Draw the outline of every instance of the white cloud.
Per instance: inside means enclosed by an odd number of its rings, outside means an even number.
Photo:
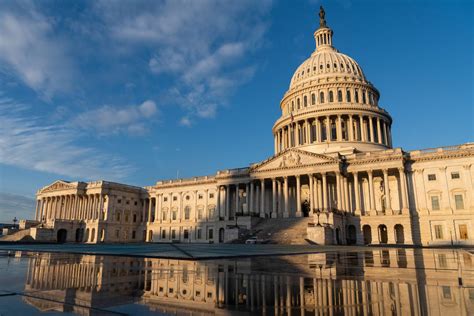
[[[53,28],[52,19],[48,19],[36,10],[34,6],[22,4],[21,11],[6,7],[0,7],[0,64],[7,72],[15,74],[23,83],[39,93],[42,97],[51,98],[55,93],[68,91],[71,89],[73,68],[72,63],[68,56],[66,47],[62,42],[53,36]]]
[[[22,219],[33,219],[36,205],[35,204],[35,198],[31,197],[24,196],[2,192],[0,192],[0,223],[12,223],[13,218]]]
[[[141,135],[147,132],[146,122],[158,113],[158,111],[155,102],[148,100],[137,106],[118,107],[107,105],[80,114],[73,120],[73,124],[85,130],[96,130],[100,135],[123,133],[125,132],[136,135]]]
[[[214,117],[220,108],[228,102],[228,98],[237,87],[252,78],[256,65],[247,61],[246,56],[251,54],[262,45],[268,24],[266,18],[271,6],[271,1],[254,1],[250,0],[232,1],[204,0],[198,1],[169,0],[152,2],[140,1],[131,3],[112,1],[102,1],[97,3],[96,12],[102,16],[111,36],[124,45],[136,48],[145,46],[154,53],[150,58],[148,64],[150,71],[157,75],[171,76],[174,89],[170,89],[169,99],[183,108],[185,112],[180,124],[188,126],[196,117],[205,118]]]
[[[28,110],[27,106],[15,102],[11,99],[5,97],[0,93],[0,141],[0,163],[19,167],[27,169],[52,173],[80,179],[97,179],[98,175],[104,179],[117,180],[127,177],[133,171],[132,167],[119,158],[90,147],[79,145],[80,135],[77,131],[66,126],[54,126],[45,124],[39,117],[25,115]]]

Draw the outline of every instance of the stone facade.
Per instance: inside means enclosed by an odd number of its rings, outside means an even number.
[[[275,154],[268,159],[244,168],[217,171],[216,175],[186,179],[159,181],[154,185],[142,188],[102,181],[88,183],[59,181],[38,191],[36,218],[42,225],[31,230],[33,236],[42,234],[61,241],[94,242],[137,242],[142,241],[165,242],[226,242],[236,238],[240,230],[254,227],[255,219],[286,218],[307,216],[315,218],[308,228],[308,235],[313,242],[324,244],[343,244],[474,245],[474,211],[473,182],[474,144],[446,147],[408,152],[392,146],[391,126],[393,118],[378,104],[380,93],[366,78],[360,66],[351,58],[337,51],[332,44],[333,31],[323,22],[315,33],[316,48],[309,58],[298,67],[280,104],[282,114],[273,127]]]

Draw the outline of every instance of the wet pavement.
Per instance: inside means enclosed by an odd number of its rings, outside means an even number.
[[[422,249],[325,247],[323,251],[318,253],[204,260],[191,260],[189,255],[178,258],[160,258],[54,252],[39,251],[0,251],[0,315],[47,315],[59,313],[85,315],[126,315],[179,314],[194,315],[223,314],[294,315],[474,315],[474,255],[463,249]],[[215,255],[229,248],[212,248],[211,253]],[[250,249],[250,253],[259,249],[246,247],[232,249]]]

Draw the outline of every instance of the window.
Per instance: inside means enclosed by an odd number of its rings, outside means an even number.
[[[333,91],[329,91],[329,102],[334,102],[334,98]]]
[[[173,229],[171,232],[171,237],[172,239],[176,239],[176,231]]]
[[[459,232],[459,238],[462,240],[467,240],[468,238],[468,234],[467,225],[465,224],[461,224],[458,226]]]
[[[444,299],[451,300],[452,298],[451,292],[451,288],[448,286],[442,286],[442,290],[443,296]]]
[[[434,228],[435,234],[435,238],[438,239],[443,239],[443,229],[442,225],[435,225]]]
[[[120,212],[121,211],[117,212],[116,217],[116,221],[120,221],[121,217],[121,213]]]
[[[291,107],[291,111],[294,111],[294,101],[292,101]]]
[[[186,229],[184,229],[183,233],[183,237],[184,239],[188,239],[189,237],[189,231]]]
[[[137,215],[135,214],[133,214],[133,222],[135,223],[137,220]]]
[[[197,213],[198,216],[198,219],[202,219],[203,215],[203,210],[204,209],[200,208],[196,211],[198,211],[198,215]]]
[[[208,239],[213,239],[213,229],[209,229],[208,234]]]
[[[316,95],[313,93],[311,96],[311,101],[312,105],[315,105],[316,103]]]
[[[190,196],[188,194],[185,198],[186,200],[190,200]]]
[[[365,104],[366,104],[366,94],[365,90],[362,90],[362,103]]]
[[[136,207],[138,203],[137,202],[136,200],[134,203],[134,204]]]
[[[130,201],[128,199],[126,202],[126,205],[129,205],[130,203]]]
[[[166,214],[167,214],[166,210],[163,210],[162,213],[162,220],[166,220],[167,216]]]
[[[203,195],[201,194],[199,194],[198,197],[198,199],[203,199]]]
[[[172,213],[172,220],[176,220],[177,218],[177,210],[173,210]]]
[[[173,201],[177,201],[177,196],[173,196]]]
[[[164,197],[163,200],[165,202],[169,201],[168,200],[168,197]]]
[[[435,181],[436,179],[436,175],[434,174],[429,174],[428,177],[428,181]]]
[[[300,109],[300,100],[301,99],[297,98],[297,109]]]
[[[320,102],[321,104],[324,103],[324,92],[320,92]]]
[[[161,237],[162,239],[166,239],[166,230],[162,230]]]
[[[119,205],[121,203],[121,199],[118,199],[117,202]]]
[[[359,96],[358,89],[355,89],[355,93],[354,98],[355,96],[355,102],[358,103],[359,101]]]
[[[215,208],[214,206],[210,206],[208,210],[208,215],[210,219],[214,218],[215,214]]]
[[[338,102],[342,102],[343,101],[342,98],[342,91],[340,90],[338,90],[337,94]]]
[[[159,287],[159,292],[163,292],[163,287]]]
[[[347,90],[346,91],[346,102],[351,102],[351,94],[349,89]]]
[[[323,65],[321,63],[320,68],[321,71],[323,69]]]
[[[456,194],[454,195],[455,201],[455,205],[457,210],[461,210],[464,209],[463,197],[464,196],[460,194]]]
[[[431,196],[431,202],[432,210],[440,210],[439,199],[439,197],[437,196]]]
[[[190,207],[188,206],[186,206],[184,210],[184,214],[185,220],[189,220],[190,218]]]
[[[136,231],[132,231],[132,239],[135,239],[136,237]]]
[[[459,172],[452,172],[451,175],[451,179],[460,179],[460,175]]]
[[[438,263],[440,268],[447,268],[447,261],[446,254],[439,254],[438,257]]]
[[[304,104],[303,103],[304,107],[307,107],[307,96],[304,96],[303,100],[304,100],[303,102]]]
[[[197,230],[197,239],[201,239],[202,237],[202,231],[199,227]]]
[[[337,64],[335,63],[333,64],[334,68],[337,68]]]
[[[200,297],[201,293],[200,295],[200,291],[196,291],[195,294],[196,297]]]
[[[212,198],[210,199],[214,198],[214,193],[210,193],[209,196],[209,198]]]

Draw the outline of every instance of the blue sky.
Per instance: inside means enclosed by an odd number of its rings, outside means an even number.
[[[325,6],[327,23],[334,31],[333,42],[337,49],[355,59],[381,94],[380,105],[389,111],[395,121],[392,128],[394,146],[408,150],[458,144],[474,140],[473,63],[473,1],[467,1],[218,1],[13,1],[0,1],[0,221],[10,221],[13,216],[24,217],[33,211],[33,198],[37,189],[58,179],[75,180],[104,179],[142,186],[154,184],[158,179],[214,174],[219,169],[241,167],[271,156],[273,152],[272,125],[279,115],[279,102],[287,88],[293,72],[314,50],[313,32],[318,26],[317,14],[320,3]]]

